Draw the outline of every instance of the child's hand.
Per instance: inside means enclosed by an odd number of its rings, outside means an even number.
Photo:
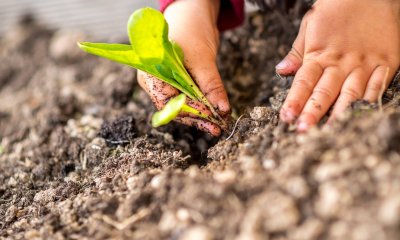
[[[219,1],[211,0],[180,0],[171,4],[164,13],[164,15],[169,25],[169,36],[181,46],[185,56],[185,65],[193,78],[209,101],[222,116],[226,116],[230,111],[230,107],[228,99],[216,65],[216,56],[219,43],[218,31],[216,25],[219,9]],[[157,108],[161,109],[171,97],[178,95],[178,91],[170,86],[151,76],[140,71],[138,77],[139,83],[151,97]],[[176,120],[184,124],[194,126],[213,135],[219,135],[221,131],[219,127],[209,122],[187,116],[181,116]],[[202,104],[197,102],[190,105],[204,112],[206,109]]]
[[[286,74],[297,73],[288,96],[281,110],[280,117],[284,122],[294,122],[297,118],[297,127],[298,131],[304,131],[319,121],[332,105],[334,106],[330,121],[337,117],[353,101],[359,99],[365,99],[372,102],[377,100],[382,89],[386,89],[400,64],[400,25],[399,20],[400,0],[342,0],[338,1],[326,0],[318,0],[304,18],[298,36],[293,45],[293,49],[276,69],[279,74]]]

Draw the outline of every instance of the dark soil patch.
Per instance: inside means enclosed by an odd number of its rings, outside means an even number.
[[[0,198],[0,238],[9,239],[289,239],[400,239],[400,131],[399,84],[396,80],[385,94],[383,106],[361,102],[354,103],[347,115],[333,126],[316,128],[303,135],[295,134],[292,127],[279,123],[278,110],[292,79],[281,79],[274,75],[274,66],[288,51],[299,23],[298,15],[287,19],[277,12],[266,15],[254,14],[249,17],[244,27],[223,35],[219,64],[236,113],[246,113],[239,123],[237,131],[230,140],[215,139],[194,129],[173,124],[159,129],[151,129],[149,116],[154,110],[149,99],[137,86],[135,70],[81,53],[76,47],[74,41],[81,36],[77,33],[51,32],[31,21],[21,25],[2,39],[0,45]]]

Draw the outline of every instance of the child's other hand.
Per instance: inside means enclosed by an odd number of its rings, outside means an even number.
[[[276,67],[277,73],[285,75],[296,73],[292,86],[280,113],[281,119],[286,122],[294,122],[297,118],[297,130],[303,131],[316,124],[333,105],[333,110],[330,120],[335,119],[353,100],[364,99],[372,102],[377,100],[382,89],[386,89],[400,64],[400,21],[399,17],[400,7],[400,0],[342,0],[338,1],[326,0],[318,0],[304,18],[298,36],[293,45],[293,49],[286,57],[283,62]]]
[[[223,117],[230,113],[230,108],[229,101],[216,65],[216,58],[219,42],[219,34],[216,25],[219,9],[219,5],[220,1],[210,0],[178,0],[173,3],[165,10],[164,15],[169,25],[169,37],[180,45],[185,55],[185,60],[184,64],[199,87],[209,101]],[[178,91],[170,86],[155,78],[143,72],[138,72],[139,83],[150,96],[158,109],[162,108],[171,97],[178,95]],[[180,116],[177,121],[187,125],[195,126],[201,130],[208,132],[213,135],[218,136],[221,131],[219,127],[209,122],[188,116]],[[202,111],[208,111],[202,104],[197,102],[191,105]]]

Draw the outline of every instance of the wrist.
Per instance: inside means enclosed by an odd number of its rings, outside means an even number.
[[[164,16],[165,14],[168,19],[170,15],[174,15],[174,13],[178,8],[179,10],[177,11],[183,10],[181,9],[186,9],[186,11],[192,11],[194,10],[202,15],[206,16],[206,20],[210,20],[215,26],[217,22],[220,9],[220,1],[212,0],[174,0],[176,1],[170,0],[172,1],[166,1],[168,6],[164,6]]]

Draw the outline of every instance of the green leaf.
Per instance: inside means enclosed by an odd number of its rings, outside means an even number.
[[[157,64],[159,65],[155,65],[155,66],[158,71],[162,76],[167,78],[174,79],[174,76],[170,68],[163,66],[165,65]]]
[[[165,20],[161,12],[151,8],[143,8],[134,12],[130,17],[128,21],[128,32],[129,38],[133,48],[138,55],[142,60],[146,61],[146,64],[152,63],[153,64],[158,64],[164,61],[165,58],[168,53],[168,46],[169,42],[168,37],[168,25]]]
[[[180,61],[182,64],[184,61],[184,54],[182,49],[181,48],[176,42],[172,41],[171,40],[171,44],[172,44],[175,55]]]
[[[161,70],[162,69],[157,68],[157,65],[150,64],[146,65],[142,63],[141,59],[139,59],[134,51],[130,45],[118,44],[96,43],[82,42],[78,42],[78,46],[83,50],[94,55],[106,58],[113,61],[120,63],[125,64],[148,73],[162,80],[181,91],[186,92],[187,91],[180,86],[173,77],[172,71],[168,73],[169,68]],[[193,96],[191,92],[187,92],[188,96]]]
[[[78,46],[83,50],[94,55],[106,58],[113,61],[131,66],[137,68],[142,68],[142,64],[140,60],[132,49],[131,45],[119,44],[96,43],[84,42],[78,42]]]
[[[173,98],[165,105],[163,109],[155,113],[154,114],[152,118],[152,125],[153,127],[157,127],[168,124],[170,122],[178,116],[182,108],[185,104],[186,100],[186,98],[185,94],[181,94]]]
[[[211,116],[208,115],[203,113],[200,111],[190,106],[185,104],[182,108],[181,111],[184,112],[192,114],[201,118],[207,119],[211,119]]]

